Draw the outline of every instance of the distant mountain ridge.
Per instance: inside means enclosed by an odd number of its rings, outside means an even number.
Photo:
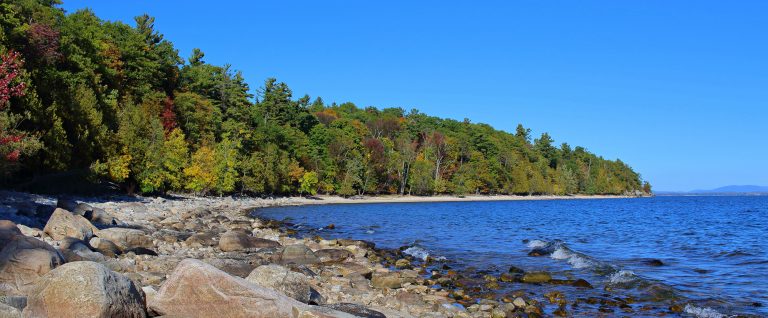
[[[746,185],[730,185],[708,190],[700,189],[688,191],[655,191],[656,194],[689,194],[712,193],[768,193],[768,186]]]
[[[689,192],[698,193],[747,193],[768,192],[768,186],[746,185],[730,185],[728,186],[720,187],[715,189],[707,190],[694,190]]]

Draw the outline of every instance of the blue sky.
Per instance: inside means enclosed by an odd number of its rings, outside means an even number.
[[[609,159],[619,158],[631,165],[659,190],[688,190],[734,184],[768,184],[768,25],[766,1],[500,1],[496,2],[404,1],[218,1],[214,3],[199,1],[101,1],[63,0],[68,13],[89,6],[103,19],[133,23],[132,17],[146,12],[157,18],[156,28],[175,44],[185,59],[196,46],[205,51],[207,63],[232,65],[242,71],[254,89],[267,77],[275,77],[289,84],[295,95],[321,96],[326,101],[350,101],[360,106],[417,108],[430,115],[488,123],[499,129],[513,131],[518,122],[533,129],[534,133],[549,132],[557,142],[580,145]]]

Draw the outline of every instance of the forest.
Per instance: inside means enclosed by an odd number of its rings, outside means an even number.
[[[18,0],[0,2],[0,172],[2,185],[10,187],[42,176],[76,170],[88,170],[90,177],[132,193],[156,194],[183,192],[205,195],[243,194],[256,196],[333,194],[343,196],[389,194],[414,195],[516,194],[520,195],[623,194],[651,193],[651,185],[623,161],[603,159],[582,147],[556,143],[548,133],[532,137],[531,130],[519,124],[514,132],[499,131],[485,124],[433,117],[418,111],[328,102],[319,97],[295,96],[287,84],[270,77],[253,92],[240,72],[230,65],[213,65],[206,62],[204,51],[196,48],[186,59],[154,26],[154,18],[146,14],[136,17],[134,25],[102,20],[91,11],[63,12],[58,0]]]

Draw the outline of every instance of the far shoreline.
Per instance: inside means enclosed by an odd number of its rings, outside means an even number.
[[[581,200],[614,199],[649,198],[653,196],[610,195],[574,195],[570,196],[556,195],[532,195],[528,196],[514,195],[479,195],[457,196],[446,195],[432,196],[388,195],[357,196],[348,198],[339,196],[327,195],[318,195],[310,197],[285,197],[286,201],[279,200],[279,198],[273,198],[267,200],[275,200],[275,204],[264,207],[296,206],[315,205],[344,204],[367,204],[390,203],[429,203],[452,202],[481,202],[504,201],[536,201],[559,200]]]

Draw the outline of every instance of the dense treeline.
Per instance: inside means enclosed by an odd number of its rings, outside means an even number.
[[[486,125],[431,117],[414,110],[407,112],[400,108],[360,108],[351,103],[327,104],[320,98],[294,97],[288,85],[269,78],[253,97],[244,78],[230,67],[207,64],[203,52],[196,49],[186,61],[179,57],[178,51],[153,27],[154,19],[146,15],[135,18],[135,27],[119,22],[102,21],[87,9],[66,15],[55,0],[21,0],[0,3],[0,52],[3,58],[0,81],[0,171],[6,180],[23,180],[35,175],[85,168],[132,191],[147,193],[173,191],[220,194],[237,192],[256,194],[333,193],[343,195],[392,193],[426,195],[443,193],[524,194],[620,194],[651,190],[626,163],[603,159],[582,148],[556,144],[546,132],[534,140],[529,130],[519,125],[514,135]]]

